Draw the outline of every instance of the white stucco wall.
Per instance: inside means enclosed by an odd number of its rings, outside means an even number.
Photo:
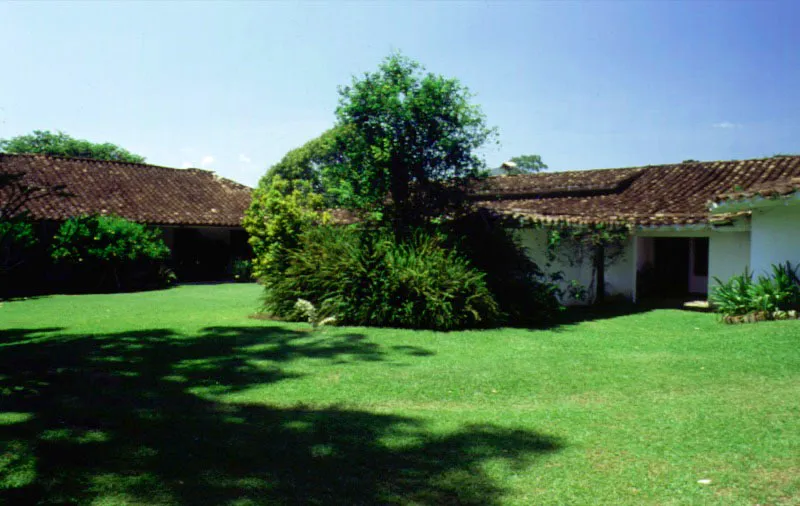
[[[544,272],[549,273],[562,271],[564,275],[564,280],[561,284],[562,288],[566,287],[570,280],[575,280],[588,288],[591,281],[592,271],[592,258],[587,258],[579,265],[570,265],[560,257],[548,265],[548,261],[546,257],[547,235],[546,231],[541,229],[526,228],[516,230],[516,234],[530,256]],[[606,270],[606,294],[611,295],[622,295],[632,299],[635,283],[635,262],[634,243],[633,239],[628,239],[623,256]],[[577,303],[573,300],[564,300],[563,303],[568,305]]]
[[[793,204],[753,210],[751,222],[752,237],[751,250],[751,265],[755,275],[770,273],[772,264],[791,262],[794,267],[800,264],[800,204]]]
[[[751,233],[746,231],[739,232],[717,232],[710,234],[709,253],[709,285],[713,287],[715,277],[725,282],[735,275],[743,273],[744,269],[750,267],[750,257]]]

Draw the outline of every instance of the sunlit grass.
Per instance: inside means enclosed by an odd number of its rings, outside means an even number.
[[[279,324],[247,317],[256,311],[261,293],[256,285],[215,285],[134,294],[51,297],[5,303],[0,310],[0,408],[0,493],[10,502],[73,502],[107,504],[437,503],[512,504],[800,504],[800,326],[796,321],[734,326],[719,324],[713,315],[660,310],[537,330],[514,329],[445,333],[331,327],[312,333],[305,324]]]

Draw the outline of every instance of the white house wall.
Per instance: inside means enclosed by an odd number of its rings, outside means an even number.
[[[713,286],[715,277],[724,280],[741,273],[751,265],[751,232],[746,230],[736,231],[711,231],[703,230],[670,231],[640,230],[626,243],[624,255],[606,270],[606,289],[608,295],[621,295],[628,298],[634,298],[636,281],[636,271],[653,259],[652,242],[645,239],[653,237],[679,237],[690,238],[707,237],[709,241],[709,277],[700,277],[689,273],[691,290],[700,293],[706,292],[709,285]],[[775,216],[763,215],[762,236],[778,234],[783,243],[780,248],[770,249],[770,244],[775,244],[779,239],[759,239],[759,244],[753,247],[761,246],[760,260],[768,268],[771,263],[791,261],[800,265],[800,209],[794,208],[789,215],[783,207]],[[547,232],[538,228],[524,228],[515,232],[529,255],[543,271],[550,273],[560,271],[564,272],[564,281],[561,285],[564,289],[570,280],[576,280],[585,287],[589,287],[592,272],[591,259],[587,257],[582,264],[574,266],[558,259],[549,265],[546,257],[547,243]],[[787,237],[787,226],[795,227],[790,241]],[[563,301],[568,304],[576,301]]]
[[[742,231],[740,232],[715,232],[710,234],[709,253],[709,284],[713,287],[715,277],[725,282],[733,276],[741,273],[750,266],[750,258],[751,232]]]
[[[787,206],[779,206],[753,210],[751,225],[752,235],[751,263],[754,274],[764,274],[771,271],[771,265],[789,261],[795,266],[800,263],[800,205],[791,205]]]
[[[545,272],[550,273],[561,271],[564,275],[564,281],[560,284],[562,288],[566,288],[568,283],[574,279],[588,289],[592,276],[592,258],[585,258],[580,265],[571,265],[559,256],[556,260],[549,264],[546,257],[547,245],[547,234],[545,230],[537,228],[526,228],[515,231],[530,258]],[[621,295],[628,298],[633,298],[635,283],[635,248],[633,239],[629,239],[626,244],[624,254],[618,261],[606,269],[606,294],[611,295]],[[575,300],[563,300],[564,304],[576,304]]]

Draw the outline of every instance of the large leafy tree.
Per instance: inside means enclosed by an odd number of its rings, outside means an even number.
[[[458,80],[428,73],[417,62],[396,53],[385,59],[377,70],[354,79],[351,85],[340,88],[340,101],[336,112],[337,125],[342,133],[337,139],[339,160],[325,171],[334,192],[345,207],[361,211],[390,223],[399,231],[441,214],[454,202],[458,185],[482,173],[485,163],[476,151],[486,143],[496,138],[496,131],[486,126],[485,117],[478,106],[471,103],[472,95]]]
[[[80,158],[88,158],[100,160],[140,163],[145,162],[145,157],[130,152],[116,145],[109,143],[94,143],[87,140],[76,139],[61,131],[55,132],[36,130],[31,134],[18,136],[8,139],[0,139],[0,152],[16,154],[42,154]]]

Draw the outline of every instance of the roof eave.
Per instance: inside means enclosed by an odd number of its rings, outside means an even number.
[[[758,208],[762,209],[793,205],[800,205],[800,191],[796,191],[788,195],[763,197],[764,196],[755,196],[747,198],[720,201],[711,203],[709,210],[713,214],[718,214],[745,211]]]

